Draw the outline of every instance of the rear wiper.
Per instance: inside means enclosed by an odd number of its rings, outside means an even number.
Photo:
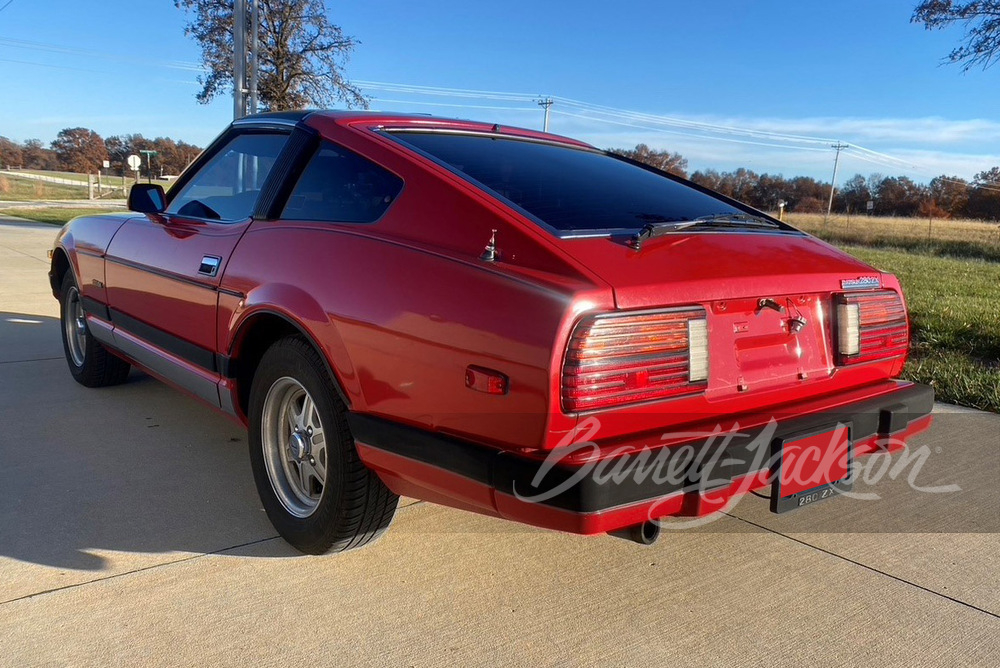
[[[771,229],[780,228],[779,224],[762,217],[744,213],[727,213],[712,214],[688,220],[668,221],[646,224],[627,241],[628,245],[636,250],[640,250],[642,241],[673,232],[700,226],[724,226],[766,228]]]

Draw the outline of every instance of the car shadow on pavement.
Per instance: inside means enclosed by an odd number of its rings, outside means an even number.
[[[63,356],[58,319],[7,312],[0,314],[0,556],[53,567],[98,571],[109,567],[105,551],[153,554],[224,552],[286,557],[298,554],[281,540],[271,540],[266,549],[256,544],[276,536],[259,503],[248,461],[245,430],[215,410],[134,369],[124,385],[99,389],[84,388],[72,379]]]

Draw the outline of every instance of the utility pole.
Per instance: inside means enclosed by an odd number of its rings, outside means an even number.
[[[246,115],[246,101],[245,92],[247,55],[246,50],[246,0],[234,0],[233,21],[233,45],[234,49],[233,62],[234,116],[234,120],[240,119]]]
[[[548,133],[549,121],[549,107],[553,104],[553,100],[547,97],[536,101],[538,105],[544,108],[544,112],[543,131]]]
[[[827,212],[824,221],[825,226],[828,222],[829,218],[831,214],[838,169],[840,152],[845,149],[849,148],[849,145],[839,142],[830,146],[836,150],[835,161]]]
[[[252,4],[251,15],[250,56],[250,65],[251,69],[250,74],[250,113],[255,115],[258,111],[259,58],[259,14],[260,0],[249,0]]]

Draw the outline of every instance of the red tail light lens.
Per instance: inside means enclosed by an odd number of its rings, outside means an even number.
[[[909,336],[906,310],[898,293],[887,291],[848,293],[837,296],[837,312],[838,362],[841,366],[906,355],[908,347]]]
[[[570,339],[562,371],[562,405],[566,412],[579,412],[646,401],[702,391],[707,386],[708,358],[706,315],[702,308],[686,308],[667,311],[597,315],[584,318],[576,327]]]

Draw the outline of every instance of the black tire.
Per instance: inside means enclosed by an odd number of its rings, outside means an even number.
[[[318,353],[308,342],[296,335],[276,341],[265,353],[252,380],[249,405],[249,449],[252,471],[263,506],[272,524],[288,543],[306,554],[338,552],[365,546],[383,534],[393,519],[398,499],[359,458],[346,418],[346,407],[334,390],[331,379]],[[307,476],[288,473],[288,463],[275,464],[274,456],[288,459],[290,455],[269,433],[287,433],[293,427],[292,420],[281,422],[281,416],[288,418],[288,412],[276,410],[273,396],[268,400],[269,393],[279,393],[291,384],[299,386],[313,402],[324,435],[325,477],[315,506],[304,516],[286,490],[283,498],[275,488],[292,479],[299,483],[297,489],[302,490]],[[266,419],[265,410],[280,417]],[[304,460],[300,450],[298,461]]]
[[[60,315],[62,338],[66,360],[73,378],[82,385],[93,388],[120,384],[127,379],[130,369],[130,364],[111,353],[90,334],[89,326],[77,310],[80,294],[72,273],[68,270],[63,279],[60,292]],[[82,334],[70,341],[70,331],[76,329],[82,330]]]

